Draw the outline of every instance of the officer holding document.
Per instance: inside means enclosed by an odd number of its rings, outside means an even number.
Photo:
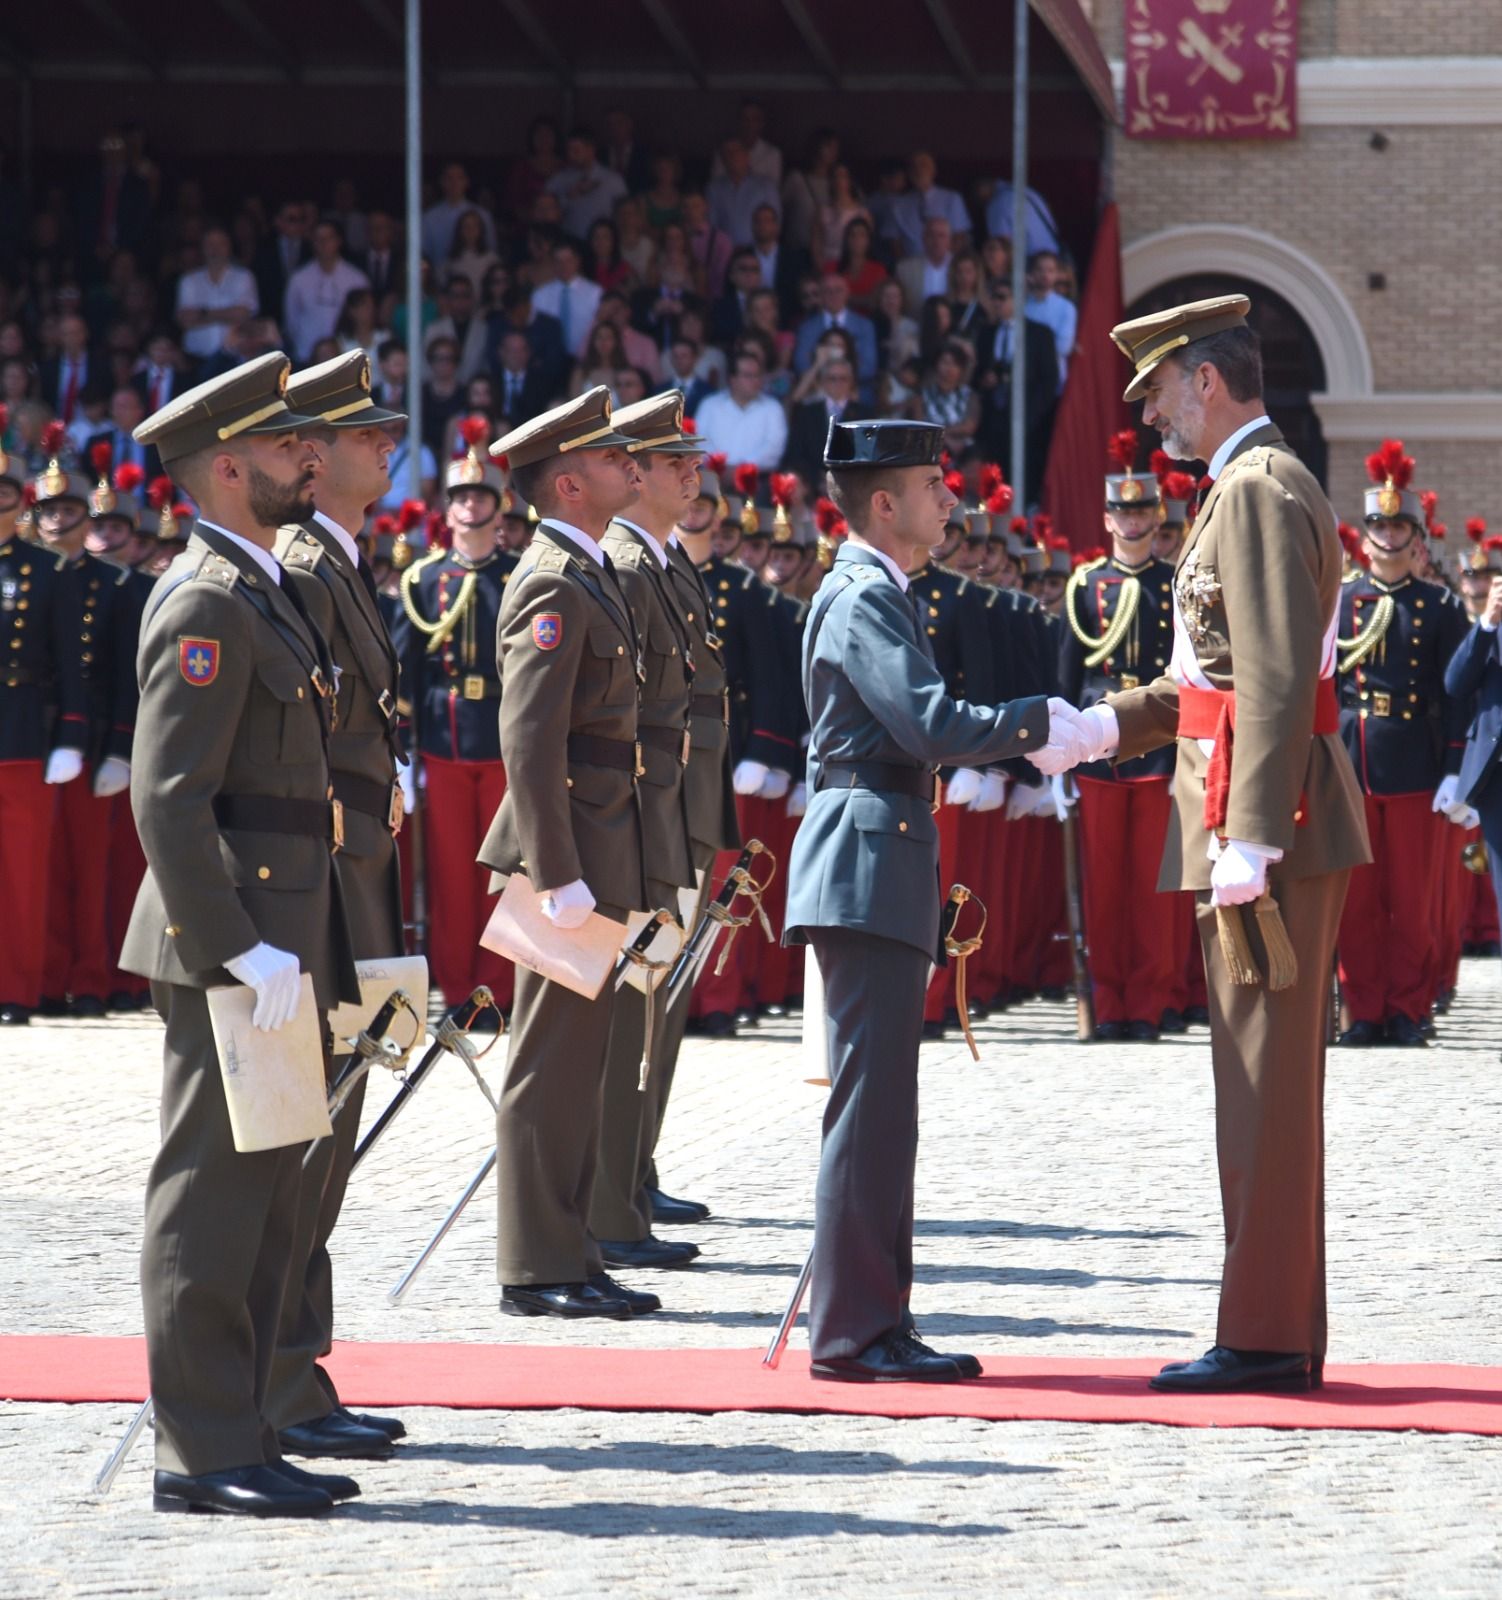
[[[254,1028],[274,1031],[294,1021],[306,973],[319,1011],[359,997],[332,853],[339,839],[339,809],[331,802],[326,748],[332,714],[332,662],[272,551],[278,526],[307,515],[312,489],[312,450],[295,432],[309,422],[286,405],[289,358],[273,351],[176,397],[136,430],[201,509],[185,548],[158,582],[143,617],[137,667],[140,697],[131,775],[132,807],[147,866],[125,940],[121,966],[147,977],[166,1025],[161,1148],[147,1182],[141,1276],[151,1388],[156,1408],[155,1506],[161,1510],[209,1509],[265,1516],[314,1514],[359,1491],[351,1479],[311,1474],[284,1462],[266,1411],[266,1392],[297,1209],[302,1143],[244,1153],[235,1147],[206,990],[238,981],[254,990]]]

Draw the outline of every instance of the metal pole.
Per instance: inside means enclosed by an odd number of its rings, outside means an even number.
[[[421,486],[423,351],[421,257],[421,212],[422,208],[421,47],[420,14],[421,0],[405,0],[406,206],[407,343],[409,363],[407,390],[407,497],[420,498]]]
[[[1013,131],[1013,155],[1012,174],[1013,196],[1012,279],[1013,311],[1011,394],[1011,464],[1014,501],[1020,513],[1026,514],[1029,486],[1026,481],[1025,451],[1027,430],[1026,399],[1026,255],[1028,199],[1029,0],[1014,0]]]

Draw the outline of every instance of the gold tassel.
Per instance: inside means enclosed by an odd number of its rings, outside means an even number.
[[[654,1023],[655,1001],[659,972],[649,970],[646,974],[644,1035],[643,1053],[639,1074],[638,1093],[645,1093],[650,1070],[654,1038]]]
[[[1298,962],[1278,906],[1266,889],[1255,904],[1258,927],[1268,958],[1268,988],[1272,993],[1293,987],[1298,982]]]
[[[1216,906],[1216,918],[1221,950],[1232,983],[1238,986],[1255,986],[1261,983],[1262,979],[1249,943],[1239,906]]]

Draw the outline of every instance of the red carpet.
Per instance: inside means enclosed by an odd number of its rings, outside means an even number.
[[[1444,1365],[1356,1366],[1327,1368],[1325,1388],[1316,1394],[1179,1398],[1154,1394],[1144,1380],[1161,1365],[1161,1358],[1116,1361],[983,1356],[987,1377],[964,1385],[847,1385],[813,1381],[805,1351],[789,1352],[776,1373],[761,1368],[759,1350],[653,1350],[509,1345],[342,1343],[328,1363],[347,1402],[361,1406],[437,1406],[490,1409],[578,1408],[623,1411],[840,1413],[896,1417],[958,1416],[1000,1421],[1131,1422],[1185,1426],[1365,1429],[1502,1434],[1502,1369]],[[0,1399],[75,1402],[139,1401],[146,1391],[144,1342],[137,1338],[0,1336]]]

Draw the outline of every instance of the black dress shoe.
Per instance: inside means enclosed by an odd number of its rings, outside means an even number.
[[[941,1042],[945,1036],[945,1027],[943,1021],[924,1021],[922,1025],[921,1037],[924,1042]]]
[[[1126,1036],[1130,1041],[1139,1042],[1156,1042],[1159,1037],[1159,1027],[1153,1023],[1142,1019],[1130,1020],[1126,1025]]]
[[[100,1019],[106,1016],[105,1002],[97,996],[89,995],[79,995],[70,1001],[68,1009],[72,1017],[82,1019]]]
[[[1122,1042],[1127,1036],[1125,1022],[1096,1022],[1094,1033],[1095,1042]]]
[[[1152,1387],[1160,1391],[1181,1393],[1213,1393],[1250,1390],[1305,1391],[1311,1387],[1310,1361],[1308,1355],[1237,1350],[1217,1345],[1194,1362],[1169,1364],[1149,1382]]]
[[[215,1511],[262,1517],[289,1517],[314,1515],[331,1510],[335,1501],[324,1489],[296,1484],[271,1467],[260,1463],[191,1477],[157,1469],[154,1476],[153,1506],[155,1510],[176,1512]]]
[[[306,1457],[381,1460],[389,1459],[394,1452],[392,1441],[385,1433],[346,1419],[348,1414],[333,1411],[322,1418],[286,1427],[278,1431],[278,1441],[284,1453]]]
[[[607,1265],[630,1268],[676,1268],[686,1266],[699,1256],[699,1247],[693,1243],[662,1241],[649,1233],[644,1239],[637,1241],[598,1241],[603,1260]]]
[[[980,1361],[970,1354],[936,1352],[919,1337],[916,1328],[910,1328],[904,1336],[909,1346],[921,1355],[950,1361],[959,1369],[961,1376],[968,1379],[979,1378],[983,1370]]]
[[[616,1320],[628,1320],[632,1314],[629,1303],[614,1294],[607,1295],[587,1282],[576,1282],[551,1285],[519,1285],[503,1286],[500,1308],[503,1313],[520,1316],[555,1316],[568,1319],[598,1317]]]
[[[587,1282],[588,1286],[606,1296],[623,1300],[629,1306],[632,1316],[645,1315],[661,1310],[662,1302],[658,1296],[649,1292],[631,1290],[602,1271],[591,1275]]]
[[[1398,1015],[1388,1020],[1386,1027],[1386,1038],[1388,1043],[1401,1047],[1426,1047],[1427,1040],[1423,1025],[1406,1016]]]
[[[1037,990],[1038,998],[1051,1003],[1063,1003],[1073,999],[1074,995],[1072,989],[1059,985],[1047,985]]]
[[[136,995],[129,991],[122,989],[111,991],[107,997],[106,1004],[107,1009],[112,1012],[133,1012],[139,1009],[139,1005]]]
[[[744,1008],[734,1013],[734,1024],[737,1029],[754,1027],[757,1022],[757,1015],[754,1008]]]
[[[736,1035],[736,1020],[729,1012],[712,1012],[704,1015],[699,1021],[699,1030],[704,1037],[713,1038],[730,1038]]]
[[[384,1434],[390,1440],[394,1442],[403,1438],[408,1434],[405,1426],[399,1418],[354,1412],[345,1407],[341,1406],[336,1408],[335,1414],[345,1421],[361,1427],[373,1429]]]
[[[1434,1004],[1434,1012],[1438,1015],[1447,1015],[1455,998],[1455,988],[1445,988],[1437,995]]]
[[[1176,1008],[1167,1008],[1163,1012],[1158,1024],[1159,1032],[1164,1034],[1179,1035],[1184,1034],[1187,1030],[1187,1024],[1181,1011]]]
[[[654,1224],[683,1225],[706,1221],[711,1215],[710,1209],[701,1203],[670,1196],[658,1189],[648,1187],[646,1191],[651,1207],[651,1219]]]
[[[814,1378],[850,1382],[957,1382],[964,1376],[954,1359],[927,1352],[911,1335],[893,1331],[880,1337],[855,1357],[828,1358],[811,1362],[811,1371]]]
[[[68,1008],[66,1000],[62,997],[42,996],[34,1009],[34,1015],[46,1018],[59,1018],[68,1015]]]
[[[272,1469],[279,1475],[296,1485],[321,1490],[336,1502],[345,1501],[358,1497],[361,1493],[360,1485],[353,1478],[337,1474],[321,1474],[310,1472],[284,1459],[276,1463]]]
[[[30,1009],[17,1003],[0,1003],[0,1026],[23,1026],[28,1024],[32,1014]]]
[[[1502,944],[1497,941],[1483,941],[1476,946],[1475,954],[1479,957],[1486,958],[1496,958],[1502,955]]]
[[[1186,1023],[1192,1026],[1209,1026],[1210,1022],[1208,1006],[1195,1005],[1186,1007],[1183,1013]]]
[[[1382,1027],[1373,1021],[1359,1020],[1355,1022],[1340,1035],[1339,1042],[1340,1046],[1359,1047],[1369,1047],[1382,1041]]]
[[[759,1008],[760,1015],[769,1019],[779,1020],[787,1016],[787,1007],[782,1004],[769,1004]]]

